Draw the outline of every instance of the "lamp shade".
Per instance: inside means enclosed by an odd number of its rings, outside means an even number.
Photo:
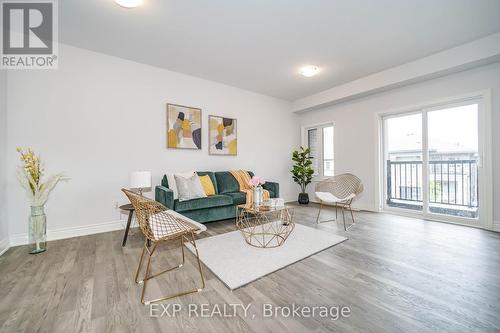
[[[149,171],[135,171],[130,174],[130,188],[134,188],[138,189],[143,188],[147,188],[151,187],[151,172]]]

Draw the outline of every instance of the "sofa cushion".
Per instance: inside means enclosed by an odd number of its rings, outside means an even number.
[[[220,172],[215,172],[216,182],[217,180],[218,192],[220,194],[222,194],[234,192],[239,192],[239,185],[237,181],[233,175],[228,171],[222,171]]]
[[[234,205],[238,205],[245,204],[246,202],[246,193],[242,192],[233,192],[229,193],[224,194],[228,196],[229,196],[233,199],[233,203]]]
[[[178,212],[208,208],[224,206],[233,205],[233,200],[230,196],[224,195],[215,195],[204,198],[195,199],[191,200],[185,201],[174,200],[174,210]]]
[[[229,196],[233,199],[233,203],[234,205],[238,205],[245,204],[246,202],[246,194],[243,192],[233,192],[229,193],[225,193],[225,195]],[[268,190],[270,194],[270,198],[275,198],[275,194],[273,191],[269,190]]]
[[[217,193],[222,194],[230,193],[239,192],[240,189],[239,184],[234,176],[228,171],[218,171],[220,172],[215,172],[215,176],[217,184]],[[254,176],[253,172],[249,171],[248,172],[251,178],[252,177]]]
[[[230,205],[228,206],[214,207],[205,209],[201,209],[188,211],[178,212],[181,214],[194,220],[198,222],[203,223],[211,221],[218,221],[228,219],[234,219],[236,212],[235,206]]]
[[[205,175],[209,176],[211,180],[215,190],[216,195],[217,194],[219,193],[217,187],[217,183],[216,178],[214,172],[208,171],[196,171],[196,172],[200,177]]]

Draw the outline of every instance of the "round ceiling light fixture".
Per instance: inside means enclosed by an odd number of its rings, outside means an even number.
[[[310,65],[306,65],[308,66],[301,67],[300,70],[300,74],[304,76],[305,77],[311,77],[317,74],[320,70],[318,66]]]
[[[114,2],[123,7],[128,8],[134,8],[139,6],[142,5],[143,1],[144,0],[114,0]]]

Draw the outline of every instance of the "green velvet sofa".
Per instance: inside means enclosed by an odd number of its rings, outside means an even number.
[[[196,173],[201,176],[208,175],[212,181],[216,194],[208,197],[179,202],[179,199],[174,200],[173,192],[169,187],[168,181],[166,175],[163,177],[161,185],[155,187],[155,200],[161,203],[168,208],[201,223],[234,218],[236,211],[235,206],[246,203],[246,197],[245,193],[239,191],[239,184],[232,174],[228,171],[213,172],[207,171],[200,171]],[[279,183],[267,182],[262,187],[269,191],[271,198],[275,198],[279,197]],[[250,176],[254,176],[252,172],[249,172]]]

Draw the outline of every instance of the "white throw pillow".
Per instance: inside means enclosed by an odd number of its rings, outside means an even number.
[[[179,175],[174,175],[176,181],[179,198],[179,201],[185,201],[200,198],[205,198],[206,194],[203,188],[200,180],[198,175],[195,173],[190,177],[186,178]]]
[[[336,203],[346,201],[351,199],[355,197],[355,194],[351,194],[345,198],[339,198],[335,197],[332,193],[328,192],[315,192],[315,195],[322,201],[328,203]]]
[[[166,174],[169,187],[173,192],[174,200],[178,199],[178,191],[175,179],[175,175],[179,175],[186,178],[192,176],[194,173],[194,171],[190,171],[192,172],[177,173],[173,174],[175,173],[167,174],[167,176]]]

